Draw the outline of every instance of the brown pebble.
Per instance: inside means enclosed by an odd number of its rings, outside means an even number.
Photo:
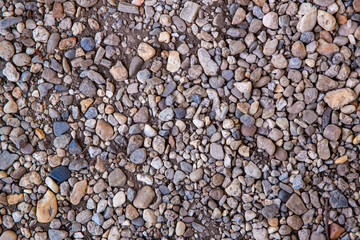
[[[330,231],[329,229],[330,235],[330,239],[338,239],[341,235],[341,234],[345,232],[345,229],[339,225],[335,223],[332,223],[329,227]]]

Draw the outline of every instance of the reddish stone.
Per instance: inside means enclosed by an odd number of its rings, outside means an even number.
[[[341,235],[341,234],[345,232],[345,229],[339,225],[335,223],[332,223],[329,227],[330,239],[338,239]]]

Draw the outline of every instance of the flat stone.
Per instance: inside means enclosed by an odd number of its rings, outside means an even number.
[[[53,192],[49,190],[48,190],[43,197],[43,198],[38,201],[36,209],[36,213],[37,221],[41,223],[48,223],[52,221],[55,217],[57,213],[58,206],[57,205],[57,200]]]
[[[164,138],[160,136],[156,136],[153,140],[153,144],[152,145],[154,150],[160,154],[163,154],[165,150],[165,140]]]
[[[217,143],[211,143],[210,146],[210,153],[211,157],[212,157],[218,160],[223,160],[225,156],[223,148],[221,144]]]
[[[262,22],[263,20],[263,25],[266,27],[274,30],[279,28],[278,19],[278,14],[275,12],[269,12],[263,17]]]
[[[181,65],[180,55],[179,52],[175,51],[169,51],[169,55],[166,68],[169,72],[175,73],[176,72],[180,69]]]
[[[134,115],[133,119],[135,123],[147,123],[149,119],[149,112],[147,108],[148,107],[141,107],[138,112]]]
[[[50,36],[50,34],[46,28],[42,26],[39,26],[35,28],[32,33],[33,33],[33,37],[36,42],[47,43],[48,40]]]
[[[330,206],[334,209],[343,208],[347,208],[348,206],[347,198],[339,191],[341,190],[335,190],[330,193],[330,202],[329,200]]]
[[[21,17],[10,17],[0,20],[0,30],[1,30],[14,26],[14,25],[19,23],[23,20],[22,19]]]
[[[125,186],[125,185],[127,181],[127,177],[124,173],[120,168],[117,168],[111,172],[108,177],[108,181],[110,186],[113,187],[121,187]]]
[[[329,106],[331,108],[335,110],[337,110],[353,101],[357,98],[357,96],[355,92],[349,88],[342,88],[340,89],[334,90],[326,93],[324,100]]]
[[[341,235],[345,232],[345,228],[344,228],[339,225],[335,223],[332,223],[329,227],[329,235],[330,239],[339,239]]]
[[[257,179],[261,178],[262,174],[261,170],[259,168],[256,164],[251,161],[244,167],[244,169],[246,174],[253,178]]]
[[[108,123],[101,119],[97,121],[96,130],[95,128],[96,133],[101,139],[105,141],[109,141],[113,135],[114,134],[113,127]]]
[[[71,139],[71,135],[69,134],[64,134],[62,135],[61,135],[55,138],[53,142],[54,147],[57,148],[63,149],[70,143]]]
[[[271,62],[275,68],[282,69],[287,67],[288,63],[287,59],[281,54],[277,54],[272,57]]]
[[[210,54],[203,48],[199,48],[197,54],[198,52],[198,55],[199,61],[204,70],[205,74],[209,76],[216,76],[219,70],[219,67],[216,62],[212,60]]]
[[[70,144],[69,145],[69,153],[72,154],[77,155],[81,154],[82,150],[81,146],[80,146],[76,140],[71,140]]]
[[[66,122],[54,122],[53,127],[54,134],[55,136],[59,136],[61,135],[70,129],[70,125]]]
[[[125,13],[136,14],[140,14],[138,6],[128,3],[124,2],[119,2],[118,9],[118,11]]]
[[[136,56],[131,60],[131,62],[129,68],[129,76],[135,76],[137,73],[141,68],[144,62],[140,57]]]
[[[30,64],[31,60],[31,58],[28,54],[24,53],[18,53],[13,56],[12,60],[15,65],[20,67],[25,66],[29,64]]]
[[[175,232],[176,235],[179,236],[183,236],[185,232],[186,228],[186,226],[184,222],[180,221],[178,221],[176,225]]]
[[[195,19],[197,16],[198,12],[200,9],[200,5],[194,2],[188,1],[186,2],[185,2],[184,6],[180,14],[180,18],[190,23],[192,23]]]
[[[232,40],[229,42],[229,47],[231,55],[235,55],[240,53],[244,51],[246,47],[244,43],[242,41],[238,41]]]
[[[242,192],[241,189],[241,185],[238,179],[237,178],[233,180],[229,186],[225,188],[225,191],[228,195],[236,197],[240,197]]]
[[[5,67],[2,72],[3,74],[8,80],[12,82],[16,82],[20,79],[20,75],[17,71],[13,64],[9,62],[7,62]]]
[[[338,52],[339,52],[339,48],[336,44],[327,42],[323,39],[319,39],[318,42],[318,48],[317,46],[316,51],[320,54],[325,56],[330,57],[334,54]]]
[[[269,239],[268,236],[268,231],[264,228],[254,228],[252,231],[253,236],[255,240],[264,240]]]
[[[155,193],[151,186],[144,186],[138,191],[136,196],[133,202],[134,206],[137,208],[145,209],[146,208],[149,206],[155,197]]]
[[[329,139],[331,141],[337,141],[339,138],[341,134],[341,130],[338,126],[331,124],[328,124],[324,130],[323,134],[325,138]]]
[[[77,4],[78,4],[82,7],[87,8],[94,6],[97,2],[99,0],[76,0]]]
[[[128,72],[126,68],[122,63],[121,61],[117,61],[116,65],[115,65],[111,68],[109,72],[113,76],[114,80],[119,81],[124,81],[128,76]]]
[[[137,164],[141,164],[145,162],[147,154],[146,156],[146,149],[144,148],[138,148],[140,149],[136,149],[130,156],[130,160],[134,163]]]
[[[270,204],[272,205],[267,205],[261,210],[264,217],[268,219],[274,218],[279,212],[279,207],[275,204]]]
[[[164,121],[164,122],[172,120],[174,117],[174,113],[172,109],[173,108],[166,108],[160,112],[159,115],[159,119],[160,121]]]
[[[336,27],[337,23],[335,17],[329,13],[322,10],[318,10],[317,17],[317,21],[320,26],[327,31],[333,31]]]
[[[301,215],[308,211],[308,210],[300,197],[295,193],[293,193],[289,199],[288,199],[286,203],[286,207],[288,208],[296,214],[299,215]]]
[[[297,25],[297,30],[302,33],[306,32],[310,32],[315,26],[317,21],[317,8],[315,7],[311,7],[300,20]]]
[[[15,54],[15,50],[13,45],[8,41],[4,40],[0,42],[0,57],[4,59],[5,61],[9,61],[13,56]]]
[[[68,168],[63,166],[59,166],[55,168],[49,173],[49,175],[50,177],[60,183],[64,182],[65,181],[71,177],[71,173],[68,169]]]
[[[112,200],[113,202],[113,207],[116,207],[114,208],[122,206],[126,201],[126,196],[124,192],[123,191],[119,191],[114,197]]]
[[[140,135],[132,135],[129,140],[127,148],[127,154],[130,154],[137,149],[142,146],[144,140],[142,136]]]
[[[89,52],[87,51],[92,51],[95,47],[95,42],[93,38],[91,37],[83,37],[80,42],[81,47],[86,51]]]
[[[63,51],[68,50],[74,48],[77,42],[77,39],[74,37],[69,37],[71,38],[62,39],[59,44],[59,49]]]
[[[68,235],[68,232],[64,230],[60,230],[50,229],[48,232],[49,239],[52,240],[61,240],[65,239]]]
[[[0,237],[0,240],[17,240],[17,236],[15,232],[11,230],[7,230],[3,232]]]
[[[78,205],[85,194],[86,194],[87,190],[87,179],[80,181],[76,183],[75,184],[71,193],[70,198],[70,202],[74,205]]]
[[[60,34],[56,32],[55,32],[51,34],[48,40],[47,45],[47,53],[51,54],[55,53],[55,50],[59,43],[60,39]],[[60,3],[56,3],[54,4],[58,4],[62,5]]]
[[[15,161],[19,159],[19,155],[15,154],[12,154],[7,151],[4,151],[0,156],[0,170],[7,170]]]
[[[321,91],[328,91],[334,89],[338,87],[338,82],[324,75],[320,74],[316,83],[316,88]]]
[[[300,58],[300,59],[304,59],[305,58],[307,54],[304,44],[300,41],[296,41],[292,46],[292,47],[291,51],[294,56]]]
[[[139,44],[137,51],[138,55],[145,61],[149,60],[150,59],[155,56],[156,52],[156,51],[153,47],[146,43],[143,42]]]
[[[299,230],[304,224],[302,219],[298,216],[294,215],[287,217],[287,224],[292,228],[295,230]]]
[[[18,106],[14,100],[10,99],[4,106],[3,111],[6,113],[17,113],[18,111]]]
[[[252,82],[250,81],[245,81],[247,80],[240,82],[235,82],[234,85],[239,92],[244,93],[251,93],[252,89]]]
[[[276,149],[275,145],[271,140],[260,135],[257,138],[257,147],[266,151],[269,155],[273,155],[275,153]]]
[[[360,0],[354,0],[353,3],[353,7],[356,12],[360,12]]]

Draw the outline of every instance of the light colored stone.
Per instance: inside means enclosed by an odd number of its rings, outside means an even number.
[[[178,221],[176,227],[175,232],[177,236],[181,236],[185,233],[186,227],[185,223],[181,221]]]
[[[232,24],[235,25],[239,24],[244,20],[246,16],[246,12],[243,8],[239,7],[236,11],[232,20]]]
[[[11,230],[7,230],[3,232],[0,237],[0,240],[17,240],[17,236],[15,232]]]
[[[263,25],[266,27],[274,30],[279,28],[278,19],[278,14],[275,12],[269,12],[263,17],[262,22],[263,20]]]
[[[47,43],[48,40],[50,36],[50,34],[46,28],[42,26],[40,26],[36,27],[33,31],[33,37],[36,42]]]
[[[199,48],[198,51],[198,55],[199,61],[204,70],[205,74],[209,76],[216,76],[219,70],[219,67],[215,61],[213,60],[212,59],[209,53],[203,48]]]
[[[275,145],[271,140],[260,135],[257,138],[257,147],[266,151],[269,155],[273,155],[274,154],[276,149]]]
[[[252,89],[252,84],[251,82],[246,80],[246,81],[239,82],[235,82],[234,85],[241,93],[251,93]]]
[[[8,62],[7,61],[5,68],[3,70],[3,74],[9,81],[13,82],[17,82],[19,80],[20,76],[20,75],[17,71],[15,67],[14,67],[12,63]]]
[[[5,61],[9,61],[13,56],[15,52],[15,50],[11,42],[5,40],[0,42],[0,57],[4,59]]]
[[[333,31],[336,27],[337,22],[336,21],[335,17],[329,13],[322,10],[318,10],[317,17],[317,21],[320,26],[327,31]]]
[[[113,207],[116,208],[122,206],[126,201],[126,196],[124,192],[123,191],[119,191],[114,197],[112,200],[113,200]]]
[[[148,207],[151,203],[152,201],[155,197],[155,193],[151,186],[143,186],[138,192],[135,198],[133,203],[136,208],[140,208],[144,209]]]
[[[147,43],[142,42],[142,43],[139,44],[137,51],[139,56],[145,61],[151,59],[154,55],[155,57],[156,52],[154,48]]]
[[[240,197],[241,195],[241,185],[238,179],[237,178],[233,180],[229,186],[225,188],[225,191],[228,195],[236,197]]]
[[[85,194],[86,194],[87,190],[87,179],[80,181],[76,183],[75,184],[71,193],[70,198],[70,202],[74,205],[78,205]]]
[[[287,59],[282,55],[284,54],[277,54],[272,57],[271,62],[275,68],[282,69],[287,67],[288,63]]]
[[[108,123],[101,119],[97,121],[96,130],[95,128],[96,133],[101,139],[105,141],[109,141],[113,135],[114,134],[113,127]]]
[[[297,25],[297,30],[302,33],[305,32],[309,32],[315,27],[317,20],[317,8],[315,7],[311,7],[300,20]]]
[[[15,101],[14,102],[11,98],[5,105],[3,109],[4,112],[7,113],[14,113],[18,112],[18,106]]]
[[[37,221],[41,223],[47,223],[53,220],[55,217],[57,213],[57,200],[53,192],[49,190],[45,193],[45,194],[42,199],[39,200],[37,204],[36,213]]]
[[[186,2],[185,2],[184,6],[180,14],[180,18],[181,18],[186,21],[190,23],[194,21],[197,15],[199,10],[200,10],[200,5],[194,2],[188,1]]]
[[[326,93],[324,100],[332,109],[337,110],[355,100],[357,97],[356,93],[351,89],[349,88],[342,88],[340,89],[334,90]]]
[[[168,60],[166,68],[168,71],[173,73],[177,72],[180,68],[181,66],[181,62],[179,52],[175,51],[170,51],[169,54]]]
[[[148,223],[149,226],[153,226],[157,222],[157,218],[154,211],[150,209],[145,209],[143,212],[143,218],[146,223]]]
[[[244,169],[246,174],[253,178],[257,179],[261,178],[262,174],[261,170],[259,168],[256,164],[251,161],[244,167]]]
[[[121,61],[118,61],[109,71],[110,73],[116,81],[124,81],[128,76],[128,71],[124,65],[123,65]]]
[[[30,64],[31,60],[31,58],[28,54],[24,53],[17,53],[19,54],[15,54],[12,59],[15,65],[20,67],[25,66],[29,64]]]

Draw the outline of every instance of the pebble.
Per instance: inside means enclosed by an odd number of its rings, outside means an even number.
[[[278,14],[275,12],[270,12],[268,13],[263,17],[262,22],[263,20],[263,25],[268,28],[273,29],[278,29],[279,26],[278,21]]]
[[[356,99],[356,95],[354,91],[349,88],[342,88],[336,90],[330,91],[325,94],[324,100],[329,106],[331,108],[335,110],[337,110],[355,100]]]
[[[116,168],[109,174],[108,179],[109,185],[113,187],[121,187],[125,186],[125,185],[127,181],[127,177],[123,171],[119,168]]]
[[[297,30],[302,33],[306,32],[310,32],[315,26],[317,21],[317,8],[315,7],[311,7],[311,8],[307,10],[304,16],[303,15],[297,25]]]
[[[295,193],[293,193],[289,199],[288,199],[286,203],[286,207],[287,207],[296,214],[298,215],[302,215],[303,214],[308,210],[305,205],[301,198]]]
[[[71,172],[66,167],[62,166],[59,166],[55,168],[49,173],[49,176],[58,182],[61,183],[65,181],[71,177]]]
[[[81,39],[80,44],[83,49],[88,52],[88,51],[92,51],[95,47],[95,42],[93,38],[89,37],[85,37]]]
[[[219,70],[219,66],[217,65],[215,61],[212,60],[210,54],[203,48],[199,48],[198,53],[198,55],[199,61],[204,70],[205,74],[209,76],[216,76]]]
[[[15,50],[13,46],[9,41],[4,40],[0,42],[0,57],[4,59],[4,60],[8,62],[13,56],[15,54]]]
[[[113,127],[108,123],[101,119],[99,121],[98,119],[95,130],[97,135],[103,140],[105,141],[109,141],[114,134]]]
[[[70,198],[70,202],[74,205],[78,205],[85,194],[86,194],[87,190],[87,180],[83,180],[76,183],[75,184],[71,193]]]
[[[223,148],[219,143],[211,143],[210,146],[210,155],[214,158],[218,160],[223,160],[225,156]]]
[[[55,217],[57,213],[58,209],[57,200],[54,194],[49,189],[42,198],[38,202],[36,208],[36,213],[37,221],[41,223],[47,223],[53,220]]]
[[[275,68],[282,69],[287,67],[288,66],[288,62],[286,58],[281,54],[277,54],[272,57],[271,62]]]
[[[15,232],[11,230],[7,230],[3,232],[0,237],[0,240],[17,240],[17,236]]]
[[[143,42],[144,43],[140,43],[137,50],[138,55],[144,60],[142,61],[146,61],[150,59],[155,56],[156,52],[156,51],[153,47],[148,44]]]
[[[339,225],[335,223],[331,223],[333,224],[330,224],[329,229],[329,235],[330,239],[338,239],[342,234],[343,233],[345,232],[345,229]]]
[[[173,73],[178,71],[180,69],[181,65],[180,55],[179,52],[175,51],[171,51],[170,50],[169,55],[166,68],[168,71]]]
[[[20,75],[17,71],[15,67],[14,67],[12,63],[8,62],[7,62],[5,67],[2,72],[5,77],[10,81],[12,82],[16,82],[20,79]]]
[[[80,6],[85,8],[89,8],[95,5],[98,1],[99,0],[76,0],[76,3],[80,5]]]
[[[318,10],[317,17],[317,21],[320,26],[327,31],[333,31],[336,27],[337,23],[335,17],[329,13],[321,10]]]
[[[261,171],[255,163],[251,162],[249,162],[244,168],[246,174],[253,178],[257,179],[261,178],[262,174]]]
[[[190,23],[192,23],[195,19],[196,18],[198,13],[200,9],[200,5],[194,2],[188,1],[186,2],[185,2],[184,6],[180,13],[180,18]]]
[[[3,151],[0,156],[0,170],[7,170],[17,159],[18,161],[19,155],[10,153],[7,151]]]
[[[144,186],[138,191],[134,200],[133,203],[136,208],[146,209],[151,203],[155,197],[155,193],[151,186]]]
[[[120,62],[122,61],[118,61],[110,70],[110,73],[114,79],[114,80],[119,81],[124,81],[128,76],[128,72],[124,65]]]

